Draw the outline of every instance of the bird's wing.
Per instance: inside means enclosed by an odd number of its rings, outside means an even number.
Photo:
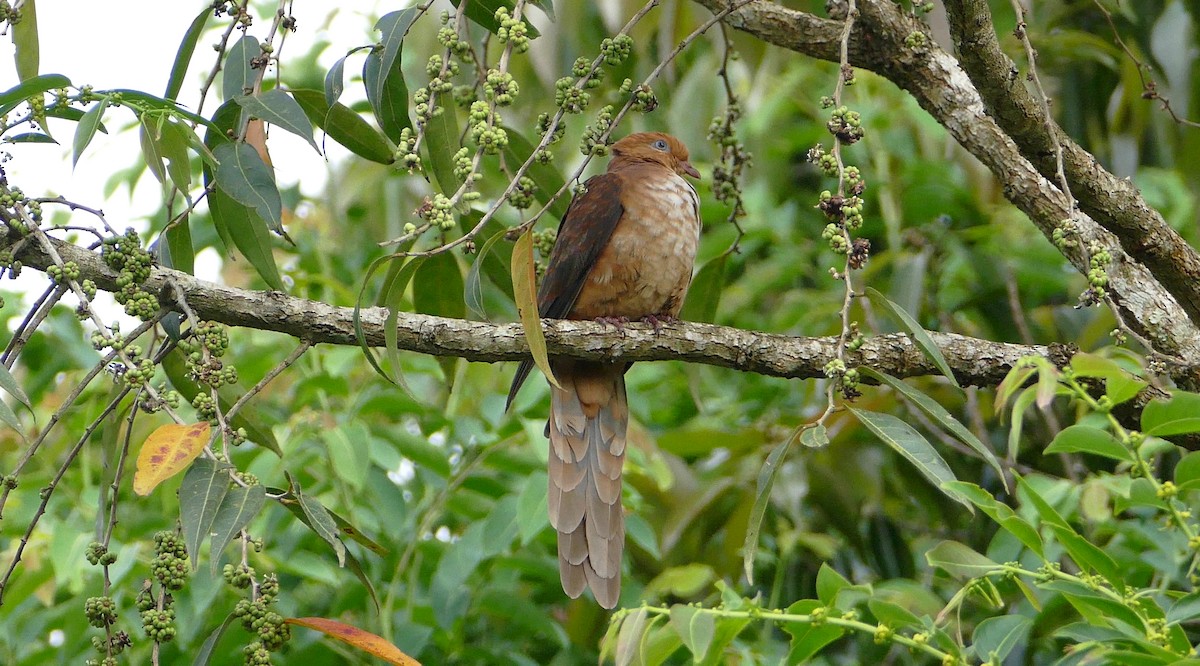
[[[607,245],[624,212],[621,200],[622,179],[618,173],[606,173],[594,176],[585,182],[586,192],[574,198],[560,223],[556,241],[538,292],[539,316],[549,318],[565,318],[573,307],[597,258]],[[523,360],[518,368],[509,392],[506,408],[510,405],[532,368],[533,360]]]

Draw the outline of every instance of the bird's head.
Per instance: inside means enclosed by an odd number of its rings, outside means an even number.
[[[685,145],[675,137],[659,132],[645,132],[628,135],[611,146],[614,162],[649,162],[661,164],[678,174],[701,178],[700,173],[689,161],[689,152]]]

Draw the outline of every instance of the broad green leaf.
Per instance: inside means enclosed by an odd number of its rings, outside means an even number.
[[[693,279],[680,315],[681,320],[710,323],[715,321],[724,285],[725,268],[728,255],[723,253],[700,268]]]
[[[789,621],[783,624],[783,628],[793,636],[787,656],[783,663],[790,664],[803,664],[825,647],[843,635],[843,629],[837,626]],[[802,600],[792,604],[786,611],[791,615],[808,615],[818,608],[823,608],[822,604],[815,600]]]
[[[822,448],[830,444],[827,427],[818,423],[812,427],[802,429],[799,436],[799,440],[801,444],[809,448]]]
[[[222,68],[222,98],[227,102],[248,93],[253,87],[256,76],[256,70],[251,67],[251,60],[260,57],[262,53],[258,40],[254,37],[249,35],[244,35],[228,49]]]
[[[395,67],[389,70],[384,68],[383,58],[379,52],[373,51],[366,56],[363,67],[363,80],[367,96],[376,119],[384,134],[394,142],[399,142],[403,129],[412,129],[411,119],[408,114],[408,89],[398,62]],[[450,106],[444,113],[452,113],[454,107]]]
[[[101,123],[103,115],[108,103],[107,96],[98,101],[84,113],[77,125],[73,140],[72,166],[77,165],[80,156],[92,140]]]
[[[1053,580],[1039,585],[1041,589],[1059,593],[1090,623],[1105,627],[1123,624],[1138,631],[1144,631],[1144,624],[1137,612],[1126,605],[1084,585],[1070,581]]]
[[[327,73],[324,82],[324,87],[325,103],[327,107],[337,103],[344,89],[344,68],[345,62],[350,53],[337,60]]]
[[[292,89],[290,93],[311,120],[336,142],[360,157],[381,164],[392,164],[395,160],[395,149],[383,135],[350,109],[339,103],[327,105],[321,91]]]
[[[876,598],[870,598],[867,603],[869,609],[877,622],[894,629],[917,627],[921,626],[921,620],[911,612],[898,604]]]
[[[1044,557],[1043,542],[1036,528],[1014,512],[1009,506],[998,501],[987,491],[975,484],[959,481],[947,483],[947,487],[952,488],[965,497],[979,508],[1002,528],[1009,532],[1040,557]]]
[[[179,45],[164,94],[165,99],[177,99],[182,88],[183,83],[196,47],[206,25],[209,16],[213,14],[212,7],[205,6],[192,21]]]
[[[386,639],[357,627],[334,620],[314,617],[286,618],[286,623],[315,630],[396,666],[420,666],[418,662],[406,654]]]
[[[946,483],[957,480],[946,462],[923,436],[905,422],[895,416],[847,407],[854,416],[878,437],[908,460],[933,484],[949,497],[966,507],[970,512],[975,513],[973,505],[953,489],[946,487]]]
[[[279,234],[282,230],[282,201],[271,170],[252,146],[244,143],[224,143],[213,148],[213,152],[219,162],[215,175],[217,188],[239,203],[253,208],[271,230]]]
[[[750,513],[743,549],[743,560],[744,572],[749,583],[754,584],[753,571],[754,560],[758,549],[758,543],[763,517],[769,503],[771,491],[779,469],[797,436],[794,434],[785,441],[774,448],[768,456],[757,476],[755,495],[755,500]]]
[[[1123,445],[1108,431],[1084,425],[1071,425],[1058,433],[1046,449],[1044,453],[1090,453],[1126,462],[1133,462],[1135,459],[1131,451]]]
[[[525,173],[535,183],[534,197],[544,205],[562,189],[565,181],[558,169],[551,165],[534,160]],[[503,126],[508,138],[508,144],[502,149],[510,168],[514,169],[528,161],[536,145],[525,138],[521,132],[509,126]],[[564,217],[569,204],[569,196],[559,196],[548,210],[549,214],[560,220]]]
[[[1166,614],[1166,620],[1169,625],[1190,621],[1200,617],[1200,592],[1194,592],[1176,600],[1169,609]]]
[[[212,632],[209,635],[193,655],[192,666],[208,666],[212,658],[215,649],[225,631],[234,620],[234,615],[228,615],[222,623]]]
[[[462,320],[466,314],[466,307],[462,297],[464,290],[464,282],[460,268],[454,254],[450,252],[443,252],[429,257],[417,268],[413,278],[413,303],[415,312]],[[443,371],[448,390],[452,389],[455,368],[458,360],[455,356],[438,357],[438,361]]]
[[[442,108],[443,112],[430,119],[426,128],[426,149],[431,171],[439,187],[446,193],[456,192],[462,182],[454,172],[454,155],[459,149],[459,140],[460,134],[454,104]]]
[[[206,458],[200,458],[194,462],[185,474],[179,490],[180,516],[185,542],[193,570],[197,568],[201,546],[212,530],[213,524],[219,508],[230,486],[229,465]],[[219,553],[212,553],[213,559]]]
[[[215,576],[220,565],[221,555],[226,547],[249,523],[261,510],[266,500],[263,486],[256,484],[248,487],[236,486],[228,491],[223,498],[211,525],[212,537],[210,552],[210,572]]]
[[[1186,484],[1196,485],[1200,480],[1200,451],[1193,451],[1184,456],[1176,465],[1173,475],[1174,483],[1178,486],[1182,487]]]
[[[136,462],[133,486],[135,493],[143,496],[147,495],[162,482],[172,477],[189,466],[203,451],[209,440],[210,426],[206,421],[192,424],[178,424],[172,423],[159,426],[141,445]]]
[[[361,422],[355,421],[348,423],[341,423],[322,430],[321,437],[329,454],[335,477],[346,483],[355,493],[362,492],[370,465],[370,459],[359,450],[370,440],[370,434],[365,424]]]
[[[863,365],[859,370],[862,375],[884,383],[901,393],[930,418],[961,442],[980,454],[983,458],[995,471],[1007,489],[1007,477],[998,460],[988,446],[983,443],[948,411],[932,398],[901,380]]]
[[[68,87],[72,85],[68,78],[60,74],[46,74],[23,80],[20,84],[0,93],[0,115],[6,115],[26,100],[55,89]]]
[[[312,123],[298,102],[281,89],[273,89],[254,96],[240,96],[233,99],[252,116],[285,130],[306,140],[316,151],[321,152],[313,138]]]
[[[340,566],[345,566],[347,553],[344,543],[340,539],[336,524],[329,512],[318,500],[303,493],[299,485],[291,475],[284,472],[289,482],[291,492],[307,520],[306,524],[319,536],[334,549]]]
[[[935,365],[943,375],[947,377],[954,386],[960,387],[952,370],[939,349],[928,334],[917,321],[900,307],[873,288],[868,287],[867,291],[872,303],[880,306],[891,314],[901,325],[921,350]]]
[[[388,72],[399,69],[398,59],[400,59],[403,40],[413,23],[421,14],[416,7],[390,12],[381,16],[374,26],[382,35],[379,43],[382,47],[380,54],[382,70]]]
[[[515,244],[512,257],[512,275],[515,299],[528,345],[534,362],[553,386],[561,388],[550,367],[537,303],[532,240],[532,228],[520,236]]]
[[[9,23],[15,52],[15,59],[17,75],[23,81],[35,78],[38,74],[40,63],[40,51],[36,5],[35,0],[26,0],[20,5],[21,15],[21,20],[15,23]]]
[[[826,562],[821,565],[816,578],[816,590],[818,598],[822,603],[828,606],[834,605],[838,593],[843,589],[851,586],[850,582]]]
[[[495,18],[495,11],[503,6],[510,10],[510,15],[514,5],[513,0],[472,0],[467,3],[466,14],[468,19],[493,33],[497,32],[501,26]],[[533,25],[526,21],[527,32],[531,39],[541,35]]]
[[[31,400],[5,365],[0,364],[0,388],[10,395],[17,399],[19,402],[32,411]]]
[[[14,411],[10,408],[6,402],[0,399],[0,421],[2,421],[21,437],[22,441],[27,443],[28,441],[18,418]],[[0,367],[7,373],[7,369],[0,363]]]
[[[703,661],[712,643],[715,630],[713,616],[709,613],[696,607],[677,604],[670,608],[670,623],[685,645],[693,653],[693,662],[698,663]]]
[[[926,552],[926,560],[930,566],[940,568],[957,577],[969,579],[982,577],[1000,569],[1001,565],[961,543],[954,541],[944,540]]]
[[[1161,437],[1200,432],[1200,394],[1177,390],[1166,400],[1154,400],[1148,403],[1143,410],[1141,418],[1142,429],[1146,434]]]
[[[1002,663],[1016,646],[1025,642],[1033,623],[1029,618],[1017,614],[987,618],[978,624],[973,634],[973,642],[977,657],[983,660],[992,660],[996,663]]]
[[[1135,397],[1148,383],[1132,375],[1124,370],[1113,360],[1093,354],[1080,352],[1072,356],[1070,364],[1078,377],[1097,377],[1105,380],[1105,394],[1109,397],[1113,404],[1119,404]]]
[[[546,473],[538,471],[528,475],[524,481],[517,500],[517,511],[518,533],[523,546],[548,527],[547,512],[547,493],[548,479]]]
[[[638,648],[641,643],[647,624],[647,613],[646,608],[642,607],[625,616],[622,622],[617,635],[615,653],[616,666],[629,666],[637,655]]]
[[[385,352],[390,364],[392,381],[398,385],[408,387],[402,376],[397,323],[402,299],[410,282],[426,261],[426,257],[416,257],[406,260],[400,257],[392,261],[380,294],[379,304],[387,308],[387,316],[385,320]],[[453,381],[452,369],[446,372],[448,383]]]
[[[631,513],[626,516],[626,533],[628,542],[636,545],[644,550],[655,560],[661,560],[661,552],[657,534],[647,521],[640,514]],[[542,507],[546,507],[544,501]]]
[[[162,158],[166,161],[166,170],[176,188],[181,192],[187,193],[191,186],[192,173],[188,150],[189,145],[198,142],[191,128],[179,122],[167,121],[161,124],[159,128],[161,132],[158,143]]]
[[[716,579],[716,574],[712,567],[706,564],[698,563],[692,563],[677,566],[667,567],[647,584],[645,590],[645,595],[649,597],[664,598],[688,598],[693,597],[710,588]]]
[[[427,438],[401,431],[394,434],[393,441],[400,454],[420,468],[425,469],[443,478],[449,478],[451,471],[449,459],[451,453],[445,449],[430,442]]]
[[[236,413],[228,425],[235,429],[245,429],[248,440],[273,452],[282,458],[282,451],[270,428],[263,420],[258,410],[244,409]],[[187,402],[191,402],[200,391],[200,386],[187,376],[186,363],[182,352],[175,348],[162,359],[161,367],[173,386]],[[225,385],[218,389],[218,404],[223,412],[228,410],[245,391],[238,386]]]

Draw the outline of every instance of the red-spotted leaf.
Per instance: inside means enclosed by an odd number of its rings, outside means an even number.
[[[136,464],[133,486],[135,493],[146,496],[160,483],[183,470],[201,453],[209,438],[210,427],[207,421],[193,424],[167,424],[160,427],[149,436],[140,449]]]

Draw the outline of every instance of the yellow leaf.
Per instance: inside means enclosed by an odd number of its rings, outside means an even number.
[[[535,298],[535,277],[531,228],[516,241],[512,255],[511,268],[515,302],[518,308],[523,328],[534,362],[553,386],[561,388],[553,374],[549,365],[544,335]]]
[[[138,456],[134,478],[133,487],[136,493],[143,496],[147,495],[160,483],[183,470],[201,453],[209,438],[210,425],[206,422],[191,424],[169,424],[161,426],[152,433],[143,444]]]
[[[319,631],[333,638],[337,639],[397,666],[420,666],[419,662],[404,653],[391,643],[379,636],[353,626],[328,619],[315,617],[289,618],[285,620],[288,624],[302,626]]]

